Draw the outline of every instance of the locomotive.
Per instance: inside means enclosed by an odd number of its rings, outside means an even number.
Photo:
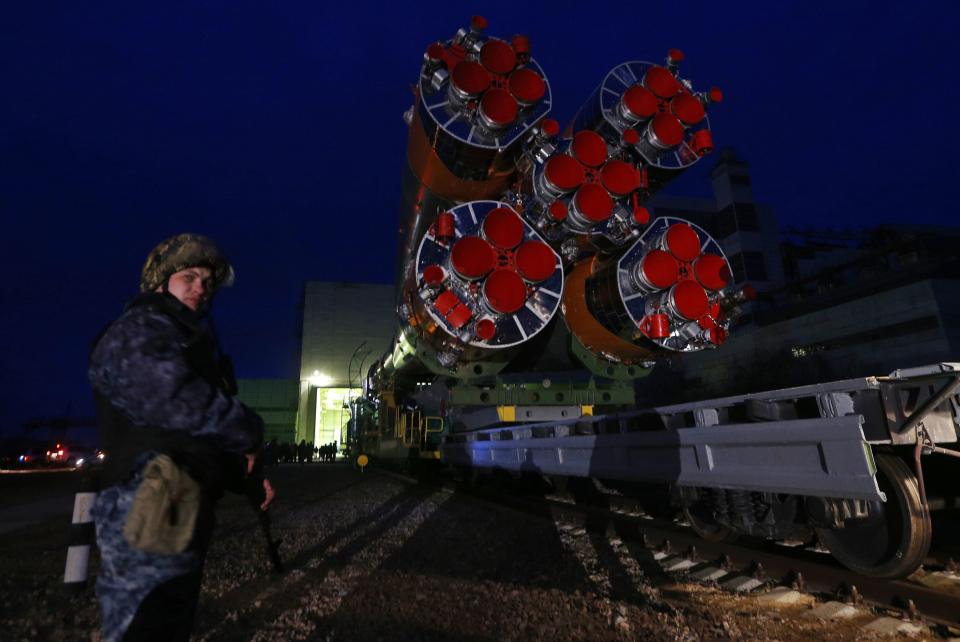
[[[469,470],[503,470],[555,478],[592,478],[628,493],[635,483],[668,484],[693,528],[706,539],[728,539],[743,533],[779,539],[817,535],[839,561],[861,574],[897,578],[917,569],[930,547],[932,528],[921,463],[924,454],[957,455],[943,444],[957,443],[959,366],[949,363],[875,377],[638,410],[635,391],[660,358],[722,348],[733,321],[756,292],[732,281],[731,266],[719,243],[700,226],[676,217],[653,217],[646,204],[655,192],[713,151],[709,111],[724,100],[721,89],[699,90],[680,73],[684,52],[673,48],[661,62],[626,61],[609,70],[566,127],[550,117],[553,101],[550,82],[525,35],[505,39],[487,35],[487,20],[475,15],[467,27],[426,47],[414,91],[414,103],[403,117],[410,131],[404,168],[397,273],[397,332],[388,351],[370,366],[350,424],[350,449],[381,461],[432,462]]]

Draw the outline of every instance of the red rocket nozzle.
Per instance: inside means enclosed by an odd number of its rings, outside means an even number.
[[[605,141],[600,135],[592,131],[586,130],[578,132],[574,137],[571,147],[574,156],[582,163],[588,167],[597,167],[604,163],[608,156],[608,152]]]
[[[697,279],[704,287],[710,290],[720,290],[727,286],[730,280],[731,275],[726,260],[721,256],[714,254],[704,254],[696,260],[694,267],[694,272]]]
[[[683,223],[675,223],[669,227],[664,236],[665,244],[667,248],[675,257],[681,261],[691,261],[698,257],[701,251],[701,245],[699,237],[696,232],[689,224]]]
[[[662,339],[670,335],[670,324],[669,317],[661,313],[648,315],[643,318],[639,325],[639,329],[647,336],[652,339]]]
[[[694,152],[699,156],[703,156],[712,152],[713,148],[712,134],[709,129],[700,129],[694,133],[690,141],[690,145]]]
[[[603,166],[600,172],[600,178],[603,185],[610,193],[616,197],[622,197],[627,195],[639,188],[639,177],[636,169],[632,164],[619,160],[613,159],[606,162]]]
[[[495,247],[503,249],[512,249],[519,245],[523,239],[524,227],[522,222],[515,212],[511,209],[503,207],[499,207],[489,212],[482,225],[484,237]]]
[[[633,121],[643,121],[648,119],[656,113],[658,105],[657,100],[653,93],[649,90],[641,85],[633,85],[625,91],[621,98],[621,104],[624,115]]]
[[[537,103],[544,95],[546,91],[546,84],[540,75],[534,71],[528,68],[522,68],[514,71],[509,78],[508,85],[511,93],[517,101],[526,106]],[[559,133],[559,123],[557,127]]]
[[[451,253],[451,264],[453,269],[459,276],[471,280],[481,278],[493,269],[496,259],[493,249],[488,242],[478,236],[467,236],[458,240],[453,246]]]
[[[516,100],[504,89],[493,88],[486,91],[480,101],[480,115],[483,121],[487,126],[495,129],[508,126],[516,120],[518,109]]]
[[[679,81],[665,68],[658,66],[652,66],[646,72],[643,79],[643,85],[659,98],[667,99],[671,98],[679,92],[681,87]]]
[[[612,215],[613,203],[611,197],[603,187],[594,183],[589,183],[581,186],[574,196],[573,203],[575,210],[591,223],[600,223],[605,221]]]
[[[534,240],[523,243],[516,252],[515,261],[518,271],[525,280],[533,282],[541,282],[552,276],[556,269],[556,257],[550,246],[541,241]]]
[[[633,208],[633,219],[635,224],[642,225],[646,225],[650,219],[650,214],[646,207],[642,206],[635,202]]]
[[[704,289],[696,281],[684,280],[676,284],[671,291],[669,297],[674,309],[678,315],[688,320],[696,320],[706,313],[708,305],[708,298]]]
[[[629,128],[623,131],[622,138],[623,143],[630,146],[634,146],[639,142],[640,138],[639,132],[635,129]]]
[[[423,274],[424,282],[429,286],[434,287],[438,286],[443,282],[445,275],[443,268],[438,265],[430,265],[425,268]]]
[[[680,121],[673,115],[664,112],[658,114],[652,121],[650,126],[658,142],[665,148],[669,148],[678,145],[682,142],[684,134],[684,128]]]
[[[548,118],[541,121],[540,127],[542,134],[550,138],[556,137],[560,131],[560,126],[558,120]]]
[[[516,55],[514,49],[507,43],[501,40],[490,38],[483,46],[480,52],[480,62],[489,71],[496,74],[505,75],[513,71],[516,65]]]
[[[464,96],[477,96],[484,92],[489,86],[491,82],[491,78],[489,73],[481,64],[471,61],[462,61],[454,67],[451,77],[451,84]]]
[[[671,100],[671,110],[676,117],[680,120],[682,124],[688,127],[698,124],[705,116],[705,111],[702,104],[699,99],[688,93],[680,93]]]
[[[517,272],[509,269],[496,269],[488,276],[483,285],[483,294],[487,303],[492,310],[501,314],[512,314],[521,309],[526,301],[527,290],[523,280]]]
[[[582,166],[571,156],[564,154],[558,154],[549,158],[545,166],[544,173],[546,179],[553,187],[562,192],[568,192],[574,190],[582,184],[584,179],[584,171]]]
[[[531,49],[529,39],[526,35],[518,34],[512,38],[512,46],[518,58],[529,57]]]
[[[640,271],[643,282],[655,289],[666,289],[676,283],[679,278],[679,265],[677,261],[670,253],[655,248],[645,255],[640,262]]]
[[[438,42],[435,42],[428,46],[426,53],[428,59],[435,62],[439,62],[443,60],[445,50],[443,44]]]
[[[476,336],[482,340],[488,341],[495,336],[496,328],[495,322],[490,319],[487,318],[479,320],[476,324],[475,329]]]
[[[707,331],[707,337],[710,342],[718,346],[723,344],[727,338],[727,333],[725,329],[719,326],[715,326]]]

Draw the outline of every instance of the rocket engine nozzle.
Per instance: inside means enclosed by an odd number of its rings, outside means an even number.
[[[559,255],[506,203],[495,201],[472,201],[458,206],[440,215],[421,241],[416,260],[415,282],[407,285],[413,307],[413,322],[423,337],[440,353],[453,353],[463,359],[482,358],[483,354],[516,346],[527,341],[543,329],[557,311],[563,286],[563,271]],[[440,234],[441,224],[449,227],[452,219],[453,234],[445,236]]]
[[[643,203],[660,188],[713,149],[713,142],[706,113],[709,105],[723,98],[716,87],[706,94],[694,93],[691,83],[678,75],[678,66],[685,59],[681,50],[671,49],[665,66],[639,61],[622,63],[610,71],[564,132],[565,139],[557,141],[541,136],[529,137],[526,151],[530,197],[525,201],[524,216],[572,261],[599,252],[609,254],[635,241],[651,218]]]
[[[627,61],[611,69],[565,130],[549,116],[553,100],[547,76],[531,54],[530,40],[525,36],[502,39],[489,35],[485,18],[476,15],[449,39],[429,43],[423,55],[413,107],[403,116],[409,127],[398,254],[401,329],[378,371],[384,375],[419,366],[437,375],[467,378],[490,376],[509,364],[522,366],[529,361],[519,346],[539,350],[530,340],[543,331],[560,308],[571,332],[588,351],[602,360],[646,365],[658,352],[691,352],[721,344],[743,294],[729,292],[730,267],[718,244],[699,228],[678,219],[652,219],[645,203],[659,188],[714,149],[707,111],[724,98],[719,89],[698,93],[680,73],[684,52],[672,48],[662,63]],[[552,332],[543,334],[544,344],[554,345]],[[584,363],[580,348],[572,353]]]
[[[686,59],[680,50],[670,49],[664,65],[642,61],[625,62],[612,69],[580,109],[567,129],[567,135],[584,130],[596,131],[612,146],[625,148],[627,158],[650,172],[650,194],[713,150],[707,109],[723,100],[722,92],[714,86],[707,92],[696,92],[691,82],[679,75],[679,64]]]
[[[601,264],[585,279],[584,296],[589,313],[605,331],[630,344],[649,347],[650,352],[691,352],[718,346],[726,340],[730,319],[727,313],[729,306],[739,295],[726,289],[732,280],[730,266],[718,243],[702,229],[681,219],[660,218],[653,221],[637,242],[620,257]],[[588,337],[580,340],[588,347],[592,344]]]

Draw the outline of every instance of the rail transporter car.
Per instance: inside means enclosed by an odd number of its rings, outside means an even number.
[[[699,92],[679,72],[684,53],[671,49],[663,62],[627,61],[611,69],[565,129],[549,117],[553,99],[550,84],[525,35],[506,40],[485,35],[486,21],[477,15],[450,39],[429,44],[423,56],[413,106],[403,115],[409,129],[398,264],[398,332],[389,350],[370,369],[353,413],[351,447],[379,461],[428,461],[471,470],[496,469],[560,478],[592,478],[615,488],[647,481],[671,486],[691,525],[706,539],[727,539],[743,533],[781,539],[816,533],[837,559],[857,572],[878,577],[901,577],[918,568],[930,546],[932,526],[921,461],[929,454],[957,455],[960,366],[946,363],[873,377],[637,410],[635,389],[660,357],[722,348],[732,321],[753,295],[750,286],[733,286],[730,265],[720,245],[704,229],[680,218],[652,216],[644,203],[658,189],[711,152],[713,145],[707,111],[723,100],[719,88]]]

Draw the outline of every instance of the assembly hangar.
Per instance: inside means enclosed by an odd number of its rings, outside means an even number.
[[[362,374],[388,347],[396,329],[394,285],[386,284],[309,281],[304,284],[299,378],[295,379],[241,379],[239,397],[259,412],[266,423],[266,440],[274,439],[278,442],[312,442],[317,445],[343,442],[349,416],[349,400],[360,393]]]

